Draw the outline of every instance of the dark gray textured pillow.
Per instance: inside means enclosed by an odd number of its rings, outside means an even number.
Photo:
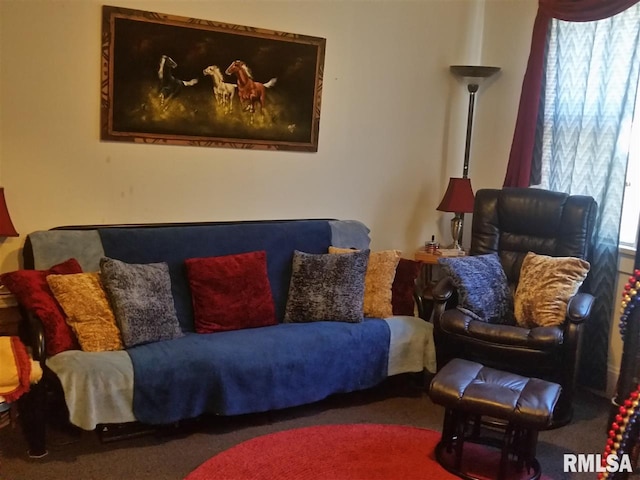
[[[171,283],[167,263],[135,264],[130,264],[117,260],[104,257],[100,260],[101,278],[115,315],[126,348],[141,344],[176,338],[183,336],[177,317],[171,290]]]
[[[465,257],[441,258],[437,260],[442,269],[443,273],[451,278],[453,285],[458,289],[458,309],[474,319],[491,323],[510,324],[515,324],[513,298],[507,279],[497,254],[482,255]]]
[[[337,321],[356,323],[363,321],[364,283],[369,254],[369,249],[352,253],[330,254],[310,254],[298,251],[294,252],[290,285],[284,320],[286,322]]]

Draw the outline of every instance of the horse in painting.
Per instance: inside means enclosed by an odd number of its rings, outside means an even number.
[[[250,69],[242,60],[236,60],[229,65],[225,72],[228,75],[235,75],[237,80],[238,92],[239,98],[245,110],[251,112],[251,121],[253,124],[253,115],[255,112],[255,106],[259,103],[261,113],[264,113],[265,100],[266,94],[266,89],[273,87],[276,83],[277,79],[273,78],[266,83],[255,82]]]
[[[230,113],[233,109],[233,101],[237,85],[224,82],[222,73],[218,66],[212,64],[203,70],[203,75],[207,76],[211,76],[213,83],[213,89],[214,95],[217,105],[221,107],[225,114]]]
[[[165,105],[169,100],[176,96],[183,87],[189,87],[198,83],[198,79],[196,78],[187,81],[178,79],[173,76],[173,70],[177,67],[177,63],[170,57],[166,55],[162,55],[159,65],[158,76],[160,82],[159,93],[161,107],[167,108]]]

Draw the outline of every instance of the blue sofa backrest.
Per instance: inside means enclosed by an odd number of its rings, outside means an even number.
[[[174,301],[179,321],[184,331],[194,331],[192,302],[184,260],[191,258],[227,255],[262,250],[266,250],[268,274],[278,320],[283,321],[291,273],[291,265],[294,249],[310,253],[326,253],[330,245],[352,248],[369,248],[368,228],[359,222],[328,220],[278,220],[270,221],[152,225],[89,227],[64,227],[54,230],[34,232],[28,236],[24,251],[25,268],[46,269],[71,257],[77,258],[85,271],[98,271],[100,258],[105,256],[131,263],[165,262],[169,265]]]

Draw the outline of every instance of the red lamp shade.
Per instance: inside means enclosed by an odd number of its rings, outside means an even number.
[[[12,223],[8,209],[6,203],[4,193],[4,188],[0,187],[0,236],[5,237],[15,237],[19,236]]]
[[[450,178],[448,187],[442,200],[437,208],[439,211],[459,213],[472,213],[474,205],[474,195],[469,178]]]

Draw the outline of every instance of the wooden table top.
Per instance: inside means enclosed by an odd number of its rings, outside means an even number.
[[[427,253],[425,247],[422,247],[415,251],[414,258],[416,260],[428,264],[438,264],[438,258],[442,258],[441,256],[431,253]]]
[[[451,256],[445,255],[440,255],[432,253],[428,253],[425,247],[421,247],[415,251],[414,256],[414,260],[422,262],[426,264],[434,265],[438,264],[438,258],[452,258]],[[466,256],[463,251],[460,256]]]

